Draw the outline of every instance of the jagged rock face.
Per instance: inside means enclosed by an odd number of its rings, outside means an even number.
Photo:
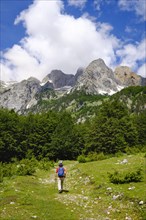
[[[122,85],[127,87],[128,86],[135,86],[142,85],[142,77],[137,75],[136,73],[132,72],[130,68],[125,66],[120,66],[116,68],[114,72],[115,73],[115,77],[119,80]]]
[[[80,68],[82,67],[78,68],[78,69],[75,75],[75,83],[77,81],[79,77],[83,74],[84,70],[84,68]]]
[[[7,83],[0,81],[0,107],[4,107],[9,109],[13,109],[19,113],[23,113],[32,106],[37,104],[38,100],[42,99],[46,100],[47,99],[59,97],[72,91],[77,90],[83,90],[87,93],[92,94],[103,94],[107,93],[107,94],[111,95],[115,93],[125,87],[131,86],[142,85],[146,85],[146,78],[143,78],[132,72],[130,68],[122,66],[116,68],[114,72],[109,68],[106,65],[102,59],[98,59],[91,62],[86,69],[80,68],[78,69],[75,75],[70,74],[66,74],[59,70],[54,70],[44,78],[40,85],[40,81],[32,77],[27,80],[23,80],[22,82],[18,83],[11,82]]]
[[[53,85],[54,89],[60,88],[66,86],[74,86],[75,82],[75,76],[71,74],[66,74],[59,70],[52,70],[54,71],[50,71],[52,72],[46,76],[42,81],[44,83],[50,81]]]
[[[53,83],[52,83],[48,81],[44,84],[43,85],[41,91],[43,91],[47,89],[54,89]]]
[[[32,77],[27,80],[23,80],[22,82],[14,84],[4,90],[0,92],[0,106],[10,109],[14,109],[16,112],[20,112],[22,113],[24,109],[30,108],[33,105],[37,103],[37,101],[35,98],[35,94],[41,89],[40,82],[40,81]]]
[[[106,94],[104,93],[112,94],[118,91],[118,88],[119,84],[117,79],[115,79],[113,71],[105,65],[104,61],[102,59],[98,59],[91,62],[88,66],[83,72],[78,79],[76,85],[74,89],[80,90],[81,89],[85,90],[87,93],[92,94]]]

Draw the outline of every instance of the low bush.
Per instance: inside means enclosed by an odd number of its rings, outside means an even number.
[[[50,161],[48,161],[48,158],[45,158],[38,163],[38,168],[44,170],[48,171],[51,167],[54,167],[54,162]]]
[[[17,166],[17,174],[20,175],[24,176],[25,175],[33,175],[35,173],[37,164],[37,161],[34,159],[28,160],[30,159],[22,159],[18,165]]]
[[[128,173],[124,173],[116,171],[115,172],[111,174],[112,173],[107,174],[109,175],[109,179],[111,183],[117,184],[121,184],[133,182],[141,182],[143,179],[142,170],[143,169],[139,168],[135,171],[129,172]]]
[[[133,154],[133,155],[141,152],[142,153],[146,153],[146,146],[140,145],[141,146],[130,147],[126,147],[125,152],[128,154]]]
[[[103,154],[105,153],[102,152],[98,154],[99,153],[94,152],[90,152],[87,156],[83,155],[78,156],[77,160],[78,160],[79,163],[84,163],[94,161],[103,160],[108,158],[109,157]]]
[[[77,161],[80,163],[86,163],[87,161],[85,155],[80,155],[77,157]]]
[[[16,165],[12,163],[0,163],[0,182],[3,182],[3,178],[6,177],[10,177],[16,175]]]
[[[87,157],[91,160],[89,161],[95,161],[107,159],[107,157],[106,154],[105,156],[103,152],[99,153],[94,152],[90,152]]]

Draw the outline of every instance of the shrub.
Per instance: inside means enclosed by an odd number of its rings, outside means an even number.
[[[9,164],[5,163],[3,165],[3,176],[6,177],[10,177],[16,174],[16,165],[13,163],[7,163]]]
[[[89,161],[94,161],[103,160],[107,158],[104,154],[103,152],[99,153],[99,154],[95,152],[90,152],[89,154],[88,152],[87,158],[89,158]]]
[[[99,154],[95,152],[90,152],[90,154],[89,152],[87,156],[83,155],[78,156],[77,161],[78,159],[79,163],[84,163],[94,161],[102,160],[107,159],[107,155],[106,157],[103,152],[99,153]]]
[[[106,154],[105,156],[103,152],[102,152],[98,154],[97,153],[96,160],[104,160],[108,158],[108,156]]]
[[[123,152],[119,151],[117,152],[116,152],[114,156],[116,157],[120,157],[123,156]]]
[[[128,155],[132,154],[136,154],[140,152],[140,150],[138,148],[134,147],[127,147],[126,146],[125,151]]]
[[[111,183],[117,184],[121,184],[133,182],[141,182],[143,178],[142,171],[141,167],[140,169],[139,167],[136,171],[125,173],[120,173],[117,171],[115,171],[115,172],[111,174],[110,172],[109,177],[109,179]]]
[[[77,160],[79,163],[83,163],[87,162],[86,159],[85,155],[79,155],[77,159]]]
[[[36,160],[34,159],[31,160],[27,159],[23,159],[19,162],[21,163],[17,165],[17,174],[20,175],[24,176],[25,175],[33,175],[35,172],[36,164]]]
[[[39,162],[38,167],[40,169],[48,171],[50,168],[50,167],[54,167],[54,162],[50,161],[49,162],[47,158],[45,158]]]

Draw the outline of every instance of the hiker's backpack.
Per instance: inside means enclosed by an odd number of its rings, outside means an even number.
[[[59,167],[58,170],[58,177],[64,177],[64,168],[63,167]]]

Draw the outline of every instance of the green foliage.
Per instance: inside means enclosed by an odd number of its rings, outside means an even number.
[[[121,184],[133,182],[141,182],[143,179],[142,170],[143,169],[139,168],[135,171],[127,172],[124,173],[116,171],[114,173],[110,173],[109,175],[109,179],[111,183],[117,184]]]
[[[146,143],[146,110],[145,110],[140,114],[136,115],[134,119],[135,120],[134,123],[135,121],[135,126],[138,132],[138,143],[141,145],[145,145]]]
[[[95,95],[87,94],[83,91],[75,91],[71,93],[67,94],[65,94],[62,96],[56,97],[52,90],[46,90],[42,92],[40,97],[36,97],[40,99],[39,100],[36,106],[34,106],[28,111],[35,112],[46,112],[51,109],[51,110],[58,111],[67,111],[71,113],[74,118],[75,116],[76,120],[82,117],[87,118],[96,114],[97,108],[98,107],[101,105],[103,100],[109,96],[103,95]],[[42,98],[45,97],[45,100]]]
[[[4,177],[8,177],[9,178],[13,176],[18,176],[33,175],[36,171],[37,168],[48,171],[51,167],[54,167],[54,163],[53,161],[49,161],[47,160],[49,159],[45,158],[40,161],[38,161],[34,158],[30,158],[32,159],[23,159],[20,161],[19,161],[15,159],[10,163],[0,163],[0,182],[3,182]]]
[[[12,178],[6,178],[2,184],[0,184],[0,215],[1,219],[13,219],[17,220],[22,219],[52,219],[56,220],[63,219],[75,220],[80,219],[92,219],[96,216],[97,219],[106,219],[108,214],[108,218],[118,220],[125,219],[125,217],[137,220],[145,218],[144,211],[146,207],[145,200],[145,181],[140,182],[123,184],[114,184],[109,182],[109,178],[106,172],[112,172],[117,169],[119,173],[124,172],[128,173],[132,171],[136,171],[137,167],[141,166],[143,170],[145,163],[144,153],[130,156],[125,155],[120,158],[112,157],[104,160],[87,163],[78,163],[75,161],[64,161],[64,165],[68,171],[67,180],[66,178],[64,187],[70,192],[65,192],[61,195],[57,195],[57,184],[54,183],[55,172],[54,168],[47,171],[38,169],[34,177],[30,176],[24,176]],[[128,159],[128,164],[117,164],[118,161],[123,161],[124,157]],[[47,158],[44,159],[47,163]],[[20,162],[16,161],[17,165]],[[42,161],[38,161],[38,163]]]
[[[78,138],[79,139],[76,133],[75,126],[71,117],[69,113],[65,112],[63,112],[62,114],[61,112],[59,119],[58,124],[56,127],[55,131],[52,136],[52,140],[50,149],[50,153],[53,153],[54,157],[50,159],[56,159],[54,158],[61,159],[74,159],[78,156],[81,151],[80,146],[78,142]]]
[[[130,111],[130,112],[134,113],[133,112],[138,114],[143,112],[145,110],[146,96],[146,86],[131,86],[126,88],[125,88],[119,92],[113,95],[111,99],[118,100],[120,100],[126,104]]]
[[[80,155],[77,157],[77,161],[80,163],[86,163],[87,161],[85,155]]]
[[[38,167],[39,169],[46,170],[46,171],[50,170],[51,167],[54,167],[54,162],[52,161],[48,161],[48,158],[46,158],[42,159],[40,162],[39,160]]]
[[[139,94],[140,93],[146,94],[146,86],[130,86],[126,88],[125,88],[121,91],[117,94],[119,94],[130,95],[135,96]]]
[[[104,155],[104,153],[103,152],[99,153],[93,152],[89,152],[87,156],[88,157],[90,161],[97,161],[107,159],[108,156]]]
[[[5,109],[0,109],[0,146],[0,161],[7,162],[18,153],[17,145],[19,141],[19,118],[18,116],[13,110],[9,111]]]
[[[3,173],[3,177],[10,177],[16,174],[16,168],[15,164],[11,163],[3,163],[2,167]]]
[[[93,152],[89,152],[87,156],[83,155],[83,154],[78,156],[77,159],[79,163],[84,163],[89,162],[102,160],[107,159],[108,156],[104,155],[104,153],[102,152],[98,154],[99,153]]]
[[[16,175],[17,171],[16,164],[12,163],[0,163],[0,182],[3,182],[3,178],[5,177],[9,177],[9,178],[15,175]]]
[[[60,112],[56,112],[53,110],[40,113],[24,115],[19,115],[12,110],[10,111],[6,109],[0,109],[0,161],[8,163],[10,162],[12,158],[17,158],[19,161],[25,158],[30,159],[34,157],[38,160],[45,158],[56,161],[58,159],[75,159],[82,154],[88,155],[91,151],[100,154],[102,151],[105,155],[110,154],[114,155],[118,152],[125,153],[140,152],[144,152],[144,146],[146,146],[146,112],[142,108],[139,114],[136,114],[132,109],[132,113],[120,97],[131,96],[134,100],[134,95],[138,97],[145,96],[145,87],[140,87],[136,88],[125,88],[127,89],[111,97],[98,95],[88,95],[83,92],[76,91],[57,100],[51,100],[51,102],[53,107],[55,101],[55,110],[60,110]],[[50,91],[46,90],[42,92],[42,102],[43,100],[43,96],[47,95]],[[68,109],[68,103],[72,103],[75,109]],[[93,156],[87,160],[92,160],[96,155]],[[63,111],[66,107],[68,111]],[[79,118],[78,124],[76,118]],[[140,109],[140,103],[138,105]]]
[[[20,175],[24,176],[27,175],[33,175],[35,173],[36,169],[35,165],[36,165],[34,161],[28,159],[24,159],[19,162],[21,163],[17,165],[17,174]]]
[[[132,119],[130,119],[128,111],[125,105],[120,102],[116,101],[112,102],[106,102],[102,107],[99,112],[98,116],[94,118],[93,122],[92,122],[87,135],[86,147],[86,151],[87,153],[91,151],[98,152],[102,152],[108,154],[114,154],[119,151],[124,152],[125,148],[128,146],[132,146],[137,144],[138,134],[133,122]]]

